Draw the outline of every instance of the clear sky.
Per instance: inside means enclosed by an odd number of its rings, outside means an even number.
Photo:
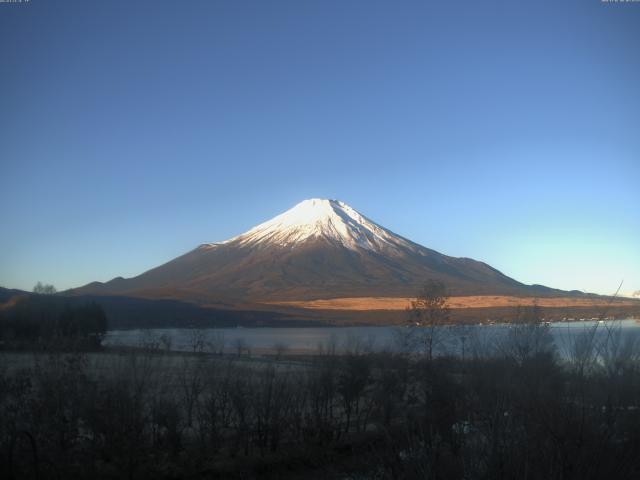
[[[604,293],[612,293],[624,278],[624,292],[640,290],[640,3],[604,3],[600,0],[462,1],[158,1],[69,1],[33,0],[23,3],[0,3],[0,286],[29,289],[39,280],[64,288],[141,273],[202,243],[230,238],[310,197],[339,198],[389,229],[445,254],[479,258],[522,282]]]

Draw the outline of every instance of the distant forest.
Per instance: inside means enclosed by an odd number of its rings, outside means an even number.
[[[94,349],[99,347],[108,327],[107,318],[102,307],[93,301],[76,304],[72,304],[67,300],[48,294],[37,294],[12,297],[12,304],[0,310],[0,341],[5,348],[32,348],[36,344],[50,344],[53,340],[65,344],[72,343],[87,348]]]

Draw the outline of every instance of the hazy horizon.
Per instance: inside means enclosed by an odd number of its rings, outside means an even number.
[[[640,55],[640,9],[638,5],[574,0],[559,2],[408,2],[401,5],[378,2],[189,2],[32,2],[0,4],[1,63],[5,68],[0,80],[0,212],[4,221],[0,238],[0,286],[30,290],[37,281],[54,284],[59,290],[139,274],[207,242],[229,239],[311,197],[340,199],[375,222],[404,237],[447,255],[483,261],[522,283],[611,295],[624,279],[623,294],[640,291],[640,138],[636,129],[640,123]]]

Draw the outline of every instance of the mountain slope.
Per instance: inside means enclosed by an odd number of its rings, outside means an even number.
[[[413,296],[427,277],[443,281],[453,295],[504,294],[514,295],[553,294],[551,289],[523,285],[484,263],[470,259],[449,257],[405,239],[370,220],[342,202],[334,200],[313,199],[303,201],[286,212],[253,228],[245,233],[224,242],[203,244],[191,251],[165,264],[130,279],[117,278],[104,284],[96,282],[75,290],[74,293],[142,296],[152,298],[181,298],[203,303],[220,302],[258,302],[278,300],[298,300],[366,296]]]

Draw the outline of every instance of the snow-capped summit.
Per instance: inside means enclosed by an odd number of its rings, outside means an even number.
[[[367,218],[345,203],[335,200],[313,198],[301,202],[285,212],[253,228],[245,233],[221,243],[224,244],[235,243],[245,246],[272,246],[291,247],[310,239],[326,240],[353,250],[364,248],[370,250],[383,251],[411,248],[412,243],[396,235]],[[213,246],[222,244],[207,244]]]

